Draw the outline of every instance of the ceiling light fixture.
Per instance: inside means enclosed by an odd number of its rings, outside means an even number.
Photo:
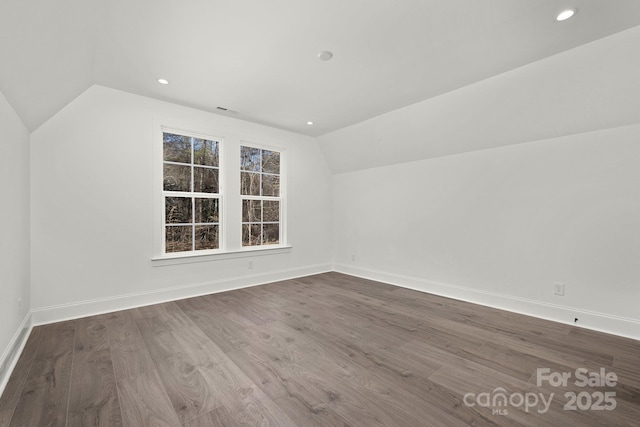
[[[558,14],[556,18],[556,21],[560,22],[565,21],[573,17],[577,13],[577,9],[567,9]]]
[[[333,58],[333,53],[329,51],[322,51],[318,53],[318,58],[322,61],[328,61]]]
[[[312,125],[315,123],[312,121],[307,121],[306,124],[311,126]]]
[[[156,81],[159,81],[157,82],[163,85],[168,85],[169,83],[169,81],[165,79],[161,78],[160,78]]]

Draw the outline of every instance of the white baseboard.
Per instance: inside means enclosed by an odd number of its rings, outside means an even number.
[[[0,396],[3,393],[12,372],[16,365],[20,355],[23,350],[32,328],[31,313],[27,313],[17,329],[5,350],[0,358]]]
[[[223,279],[206,282],[160,289],[151,291],[134,293],[52,306],[43,307],[32,309],[32,324],[38,325],[79,318],[160,303],[248,287],[332,271],[331,265],[318,265],[299,268]]]
[[[558,305],[470,288],[378,271],[346,265],[334,264],[334,271],[354,276],[386,283],[406,288],[508,311],[552,321],[625,337],[640,340],[640,320],[616,316],[607,314]],[[573,322],[575,318],[579,319],[578,323]]]

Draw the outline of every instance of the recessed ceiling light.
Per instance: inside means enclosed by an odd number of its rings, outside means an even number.
[[[318,58],[322,61],[327,61],[333,58],[333,53],[329,51],[322,51],[318,53]]]
[[[307,121],[306,124],[308,125],[312,125],[315,123],[312,121]]]
[[[165,85],[169,84],[169,81],[165,79],[161,78],[160,78],[157,80],[159,84]]]
[[[577,9],[567,9],[558,14],[556,18],[556,21],[563,21],[567,20],[571,18],[577,13]]]

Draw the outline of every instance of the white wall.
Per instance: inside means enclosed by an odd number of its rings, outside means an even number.
[[[0,182],[3,188],[2,202],[0,206],[0,373],[0,391],[2,389],[6,374],[17,346],[18,346],[30,305],[30,291],[29,287],[30,273],[29,253],[30,241],[29,218],[29,136],[27,130],[1,92],[0,95]],[[19,308],[18,299],[23,300]]]
[[[110,310],[141,304],[324,271],[331,267],[331,174],[316,141],[312,138],[94,85],[31,135],[32,249],[32,283],[34,322],[40,322]],[[155,266],[152,262],[152,141],[155,121],[168,119],[173,123],[193,123],[196,131],[206,130],[229,141],[245,140],[285,148],[288,162],[288,236],[293,249],[289,253],[253,257],[253,269],[249,270],[247,257],[176,265]]]
[[[579,325],[640,338],[640,162],[640,125],[619,128],[335,175],[334,180],[334,241],[335,261],[338,270],[467,300],[572,323],[575,315]],[[566,296],[553,295],[553,282],[565,282]]]

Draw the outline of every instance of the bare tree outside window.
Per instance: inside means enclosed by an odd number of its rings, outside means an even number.
[[[219,142],[175,133],[163,132],[163,181],[165,240],[165,253],[184,252],[219,249],[220,245],[220,197],[219,178],[220,174],[219,155]]]
[[[281,156],[279,151],[261,149],[247,146],[241,146],[241,169],[240,173],[242,202],[242,246],[254,246],[279,244],[281,240],[281,190],[280,186],[281,172],[280,162]]]

